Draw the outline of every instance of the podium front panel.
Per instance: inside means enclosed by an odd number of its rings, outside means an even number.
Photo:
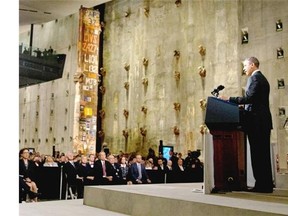
[[[241,129],[239,108],[237,104],[236,104],[221,100],[215,97],[208,97],[207,104],[206,108],[205,123],[210,130],[212,130],[217,129],[215,130],[224,129]]]

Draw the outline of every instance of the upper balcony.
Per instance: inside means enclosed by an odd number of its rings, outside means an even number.
[[[65,62],[66,56],[65,54],[57,54],[51,47],[43,50],[41,50],[38,48],[26,46],[22,44],[19,47],[19,88],[32,85],[54,80],[57,79],[62,78],[63,71]]]

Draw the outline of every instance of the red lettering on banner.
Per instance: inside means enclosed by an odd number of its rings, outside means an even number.
[[[97,46],[95,44],[87,43],[83,42],[82,45],[82,51],[85,52],[95,53],[97,49]]]
[[[84,35],[83,41],[88,43],[97,44],[98,42],[98,35],[94,34],[90,34],[87,32],[85,32]]]

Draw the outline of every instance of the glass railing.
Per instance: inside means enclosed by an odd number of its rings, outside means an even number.
[[[19,54],[21,54],[34,57],[41,58],[45,58],[49,59],[49,57],[57,55],[56,50],[54,50],[51,46],[48,48],[40,49],[40,48],[27,45],[26,45],[22,43],[19,46]]]

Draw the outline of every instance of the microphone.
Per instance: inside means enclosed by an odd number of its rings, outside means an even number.
[[[218,97],[219,93],[219,91],[223,90],[225,87],[223,85],[219,85],[216,89],[214,89],[211,93],[213,96]]]
[[[285,128],[288,121],[288,117],[287,117],[283,126],[283,128]]]

